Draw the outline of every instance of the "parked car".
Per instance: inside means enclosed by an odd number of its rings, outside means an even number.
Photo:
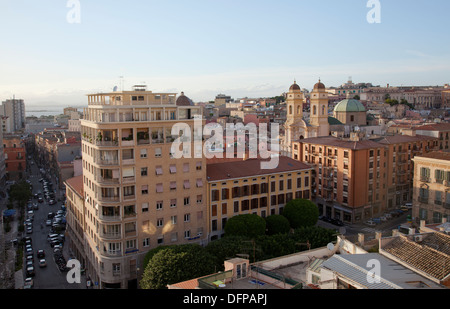
[[[30,277],[29,277],[25,279],[24,284],[24,289],[29,289],[33,288],[34,284],[33,279]]]
[[[386,222],[387,220],[386,216],[381,216],[380,219],[382,222]]]
[[[44,201],[42,197],[39,197],[38,200],[39,203],[43,203]]]
[[[26,272],[26,276],[29,277],[34,277],[35,275],[35,270],[33,266],[29,266],[31,267],[27,267]]]
[[[45,251],[41,249],[42,250],[38,250],[37,255],[37,257],[41,259],[44,258],[45,258]]]
[[[413,206],[412,203],[406,203],[404,206],[409,209],[412,209]]]
[[[50,220],[46,220],[46,226],[51,226],[52,225],[52,221],[49,219]]]
[[[31,227],[27,227],[26,233],[28,234],[32,234],[33,233],[33,229]]]
[[[49,205],[53,205],[56,204],[56,201],[52,199],[49,201]]]
[[[373,220],[369,220],[365,222],[366,225],[371,226],[375,226],[376,224]]]
[[[39,263],[39,267],[42,268],[47,266],[46,261],[45,259],[40,259]]]
[[[372,221],[376,223],[374,224],[381,224],[381,219],[379,218],[373,218]]]

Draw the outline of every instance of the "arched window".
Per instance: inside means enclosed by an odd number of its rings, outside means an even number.
[[[325,115],[325,105],[322,105],[322,115]]]
[[[350,117],[350,121],[353,122],[354,122],[354,115],[351,115]]]
[[[299,115],[301,113],[301,109],[302,107],[301,106],[297,106],[297,114]]]
[[[313,115],[317,115],[317,107],[315,104],[313,107]]]
[[[292,105],[290,105],[289,108],[289,114],[292,115],[293,110],[292,109]]]

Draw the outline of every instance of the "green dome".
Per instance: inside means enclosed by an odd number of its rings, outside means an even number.
[[[335,112],[366,112],[366,110],[363,104],[359,101],[355,99],[345,99],[337,104],[334,109]]]

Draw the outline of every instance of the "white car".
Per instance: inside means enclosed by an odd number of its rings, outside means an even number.
[[[24,285],[24,289],[31,289],[33,287],[34,283],[32,278],[26,278],[25,281]]]
[[[374,221],[370,220],[369,220],[364,223],[367,225],[372,226],[376,226],[376,223]]]
[[[46,220],[46,226],[51,226],[52,224],[52,220]]]

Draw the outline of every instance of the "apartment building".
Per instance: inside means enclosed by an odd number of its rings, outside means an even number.
[[[10,131],[7,133],[12,133],[21,130],[25,128],[25,107],[24,100],[20,99],[14,99],[10,99],[3,101],[0,107],[0,115],[8,117],[10,121]]]
[[[351,138],[347,139],[332,137],[324,137],[304,139],[293,143],[293,158],[297,160],[312,164],[314,168],[312,180],[312,196],[319,208],[320,214],[346,222],[353,223],[367,220],[399,207],[412,200],[412,190],[413,168],[411,159],[416,155],[428,152],[436,146],[436,139],[431,137],[415,136],[387,136],[371,140],[362,138],[353,132]]]
[[[438,150],[448,150],[450,145],[449,146],[450,138],[450,123],[434,123],[432,124],[426,124],[417,127],[413,129],[414,134],[420,135],[431,136],[439,139],[438,142]]]
[[[123,91],[88,95],[88,106],[84,111],[84,119],[81,120],[84,210],[84,221],[83,230],[85,238],[84,249],[86,253],[86,264],[88,272],[92,279],[99,282],[100,288],[136,288],[138,276],[143,272],[142,265],[143,259],[148,250],[161,245],[201,243],[205,240],[206,230],[206,159],[198,155],[198,149],[192,149],[192,157],[175,159],[170,149],[175,138],[172,134],[172,127],[177,123],[185,123],[194,133],[194,118],[199,118],[203,125],[201,107],[194,106],[181,95],[177,100],[176,93],[155,93],[147,90],[145,86],[135,86],[132,91]]]
[[[436,151],[417,156],[413,159],[415,172],[414,181],[413,208],[412,216],[421,220],[424,220],[428,223],[440,223],[444,217],[447,222],[450,217],[450,152],[446,151]]]
[[[236,215],[245,214],[256,214],[264,218],[274,214],[281,214],[285,204],[291,200],[297,198],[310,199],[311,182],[310,180],[312,167],[306,164],[281,155],[277,168],[266,170],[261,169],[262,159],[250,159],[238,161],[231,161],[207,164],[208,206],[208,232],[210,241],[217,239],[224,235],[224,228],[228,219]]]
[[[6,176],[7,180],[18,180],[23,179],[26,168],[26,151],[24,143],[22,140],[21,135],[15,134],[5,134],[3,137],[3,143],[4,159],[6,172]]]

